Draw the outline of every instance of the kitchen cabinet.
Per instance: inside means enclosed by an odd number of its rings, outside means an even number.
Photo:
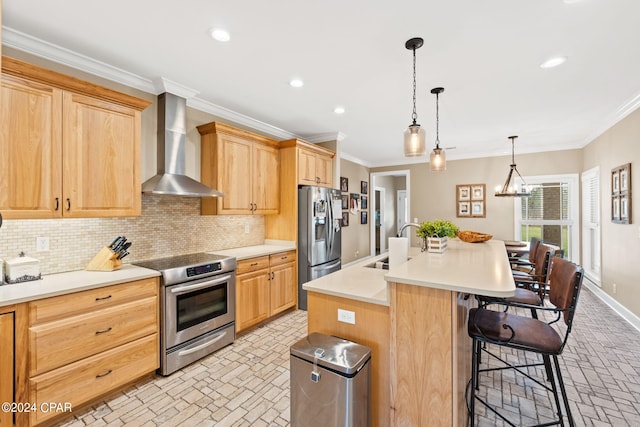
[[[298,185],[312,185],[333,187],[333,158],[335,154],[330,150],[315,144],[311,144],[298,139],[280,141],[280,208],[278,214],[265,216],[266,239],[298,241]],[[320,182],[316,182],[316,178],[320,178]]]
[[[2,64],[0,111],[0,210],[6,218],[112,217],[141,215],[140,167],[141,112],[150,102],[4,56]]]
[[[280,191],[279,172],[280,162],[277,142],[271,139],[215,122],[196,127],[201,135],[201,182],[222,192],[224,197],[202,199],[202,214],[275,214],[279,211]]]
[[[0,308],[0,402],[26,402],[25,388],[21,382],[26,372],[26,357],[22,357],[26,352],[26,336],[25,332],[26,320],[26,309],[23,303]],[[0,411],[0,427],[19,425],[25,425],[14,418],[14,413],[10,411]]]
[[[301,185],[314,185],[332,188],[333,184],[332,154],[317,150],[316,147],[309,147],[310,143],[298,148],[298,183]]]
[[[39,405],[46,402],[69,402],[74,409],[154,371],[159,367],[159,323],[158,278],[151,278],[28,302],[29,318],[28,338],[29,342],[29,401]],[[37,411],[29,414],[30,425],[49,422],[56,416],[66,416],[62,413]]]
[[[283,311],[296,306],[297,300],[297,267],[295,250],[265,256],[252,258],[239,261],[237,265],[236,290],[236,333],[241,331],[257,324]]]

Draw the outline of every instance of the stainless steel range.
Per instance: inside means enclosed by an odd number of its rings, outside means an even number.
[[[156,270],[161,273],[161,284],[165,290],[160,293],[161,332],[160,367],[158,371],[161,375],[168,375],[197,360],[233,342],[235,338],[235,280],[236,258],[204,253],[197,253],[140,262],[135,265]]]

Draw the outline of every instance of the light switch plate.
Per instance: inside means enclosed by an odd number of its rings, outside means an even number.
[[[37,237],[36,240],[36,252],[45,252],[49,251],[49,237]]]
[[[338,321],[351,324],[355,324],[356,323],[355,318],[355,312],[341,309],[338,309]]]

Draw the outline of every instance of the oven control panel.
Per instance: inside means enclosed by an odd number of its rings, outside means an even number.
[[[214,272],[222,270],[221,262],[216,262],[214,263],[210,263],[187,268],[187,277],[191,277]]]

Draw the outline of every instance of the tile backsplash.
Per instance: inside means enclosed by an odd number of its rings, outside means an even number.
[[[115,218],[60,219],[34,220],[5,220],[0,229],[0,260],[14,258],[21,252],[40,261],[41,273],[46,274],[82,269],[103,246],[109,245],[116,236],[123,235],[131,242],[130,255],[123,259],[125,263],[197,252],[208,251],[263,244],[265,239],[264,217],[260,215],[230,216],[226,215],[200,216],[200,198],[149,195],[143,193],[141,217]],[[49,237],[49,252],[36,252],[36,237]],[[248,226],[249,233],[244,233]]]

